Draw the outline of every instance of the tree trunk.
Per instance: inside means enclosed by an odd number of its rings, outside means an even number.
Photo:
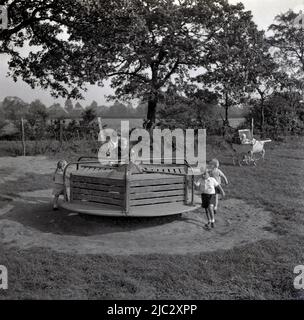
[[[261,128],[261,135],[262,139],[264,136],[265,118],[265,113],[264,98],[261,98],[261,108],[260,113],[261,111],[260,115],[261,119],[260,118],[261,124],[260,123]]]
[[[225,126],[229,126],[229,119],[228,108],[229,108],[226,104],[225,109],[225,125],[224,123]]]
[[[229,107],[228,94],[227,92],[225,95],[225,102],[224,109],[225,107],[225,112],[224,127],[228,127],[229,125],[229,115],[228,111]]]
[[[158,100],[157,97],[154,97],[149,99],[148,104],[147,121],[148,121],[147,126],[147,130],[148,130],[152,129],[155,124],[156,120],[156,113]]]

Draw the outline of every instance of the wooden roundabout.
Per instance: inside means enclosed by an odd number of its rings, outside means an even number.
[[[126,164],[104,161],[104,163],[96,158],[90,157],[91,158],[82,157],[76,162],[69,163],[65,168],[63,176],[65,193],[64,201],[60,202],[60,207],[70,211],[84,214],[102,216],[147,217],[151,217],[175,215],[195,210],[200,206],[194,204],[194,168],[186,162],[182,165],[174,164],[170,165],[160,164],[151,164],[144,161]]]

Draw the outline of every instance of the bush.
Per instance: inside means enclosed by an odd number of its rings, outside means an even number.
[[[63,142],[60,146],[60,142],[55,140],[41,140],[39,141],[26,141],[26,156],[46,155],[51,156],[62,154],[60,155],[64,156],[64,155],[68,158],[72,156],[76,157],[83,155],[96,155],[98,151],[98,144],[93,141],[84,140],[78,141]],[[0,156],[23,156],[23,149],[21,141],[0,141]]]

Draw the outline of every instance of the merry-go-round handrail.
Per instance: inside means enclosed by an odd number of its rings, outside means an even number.
[[[98,159],[98,157],[94,156],[84,156],[80,157],[77,161],[77,162],[81,162],[81,160],[86,159]],[[77,171],[79,168],[79,164],[77,164]]]

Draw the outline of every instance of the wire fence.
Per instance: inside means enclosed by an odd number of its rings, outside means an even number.
[[[91,149],[98,149],[98,141],[99,127],[98,123],[85,123],[81,121],[69,120],[52,120],[46,121],[38,120],[34,122],[30,122],[24,119],[12,121],[3,129],[2,127],[0,139],[2,147],[9,151],[15,155],[30,155],[47,153],[48,151],[57,152],[61,149],[73,148],[73,146],[82,144],[85,145]]]

